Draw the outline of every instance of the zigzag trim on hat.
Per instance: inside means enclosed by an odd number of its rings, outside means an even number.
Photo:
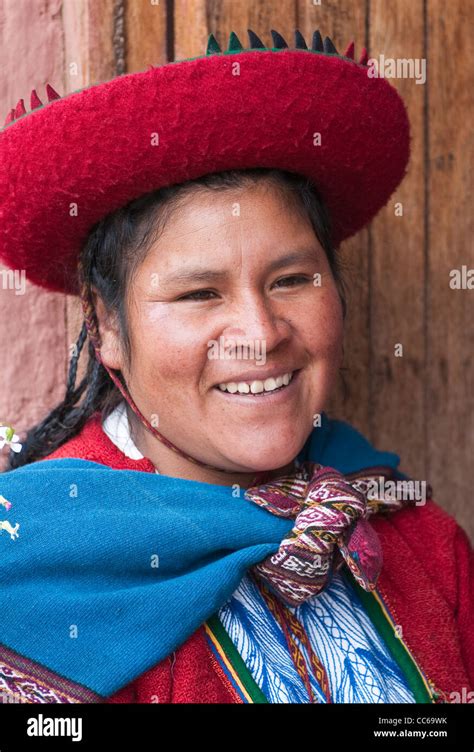
[[[284,49],[289,49],[286,41],[276,30],[271,30],[274,47],[268,49],[252,30],[248,29],[250,47],[245,50],[235,32],[231,31],[227,50],[223,51],[212,33],[209,35],[206,52],[206,56],[217,54],[231,54],[242,52],[259,50],[272,51],[278,51]],[[354,42],[350,42],[343,56],[338,52],[331,39],[327,35],[323,40],[319,30],[313,32],[311,48],[307,46],[305,39],[299,30],[294,30],[295,50],[302,50],[325,55],[336,56],[354,61]],[[20,99],[14,108],[10,109],[4,123],[4,127],[8,125],[27,113],[23,99]],[[30,112],[44,106],[34,88],[30,96]],[[46,88],[48,100],[47,104],[61,97],[48,82]],[[367,49],[363,48],[358,64],[367,66],[368,56]]]
[[[290,49],[286,41],[281,34],[271,29],[271,33],[274,47],[268,48],[266,47],[258,36],[252,30],[248,29],[247,31],[249,38],[250,48],[244,49],[238,37],[235,32],[231,31],[227,50],[223,51],[212,33],[209,35],[207,47],[206,55],[217,54],[225,54],[255,50],[277,51],[283,49]],[[337,56],[342,58],[346,58],[355,62],[354,55],[354,40],[349,44],[344,55],[340,55],[330,37],[326,36],[323,41],[320,31],[317,30],[313,33],[311,47],[308,47],[304,37],[297,28],[294,32],[296,50],[304,50],[320,54]],[[368,54],[366,48],[363,48],[358,64],[363,65],[367,65],[368,59]]]
[[[11,109],[8,114],[4,124],[5,126],[14,121],[23,115],[27,114],[24,104],[24,100],[20,99],[17,104],[16,107]],[[39,98],[35,89],[33,89],[30,96],[30,110],[32,111],[44,105]],[[48,103],[57,99],[62,98],[53,88],[48,82],[46,85],[46,90],[48,98]]]

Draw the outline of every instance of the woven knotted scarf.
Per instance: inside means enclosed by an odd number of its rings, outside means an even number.
[[[393,512],[407,505],[414,505],[414,500],[388,497],[370,498],[369,486],[363,477],[351,482],[338,470],[310,461],[302,462],[297,472],[276,479],[270,482],[246,489],[245,497],[279,517],[295,517],[295,524],[289,535],[283,539],[278,551],[252,568],[253,573],[267,584],[287,605],[296,606],[318,593],[330,583],[332,573],[338,570],[345,561],[355,579],[367,591],[374,590],[382,565],[382,551],[377,534],[367,520],[371,514]]]

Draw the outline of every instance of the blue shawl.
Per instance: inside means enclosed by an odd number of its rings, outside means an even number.
[[[0,536],[2,611],[0,626],[0,644],[107,698],[170,654],[225,603],[237,587],[247,569],[277,550],[281,541],[293,526],[293,521],[272,515],[244,497],[245,489],[240,490],[240,497],[233,488],[133,470],[116,470],[94,462],[78,459],[42,460],[0,475],[0,492],[12,505],[8,512],[0,507],[1,516],[14,525],[19,522],[19,537],[13,540],[5,529]],[[398,473],[399,456],[375,450],[365,438],[347,423],[323,417],[322,426],[313,430],[297,459],[316,461],[347,473],[375,466],[390,466]]]

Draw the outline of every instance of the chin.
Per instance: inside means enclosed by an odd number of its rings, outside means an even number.
[[[241,472],[261,472],[279,469],[293,462],[300,450],[300,447],[296,447],[294,451],[289,451],[287,446],[284,451],[276,452],[274,448],[270,447],[269,451],[259,452],[257,457],[254,452],[248,456],[232,457],[233,462],[243,468]]]

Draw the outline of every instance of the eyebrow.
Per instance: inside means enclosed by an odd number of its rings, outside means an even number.
[[[227,270],[220,270],[204,269],[201,267],[195,267],[182,270],[165,277],[163,281],[167,283],[174,282],[191,282],[218,281],[224,279],[228,276]],[[318,261],[318,253],[316,249],[306,248],[288,253],[281,257],[272,261],[267,268],[267,272],[273,272],[288,266],[294,263],[312,261],[313,263]]]

